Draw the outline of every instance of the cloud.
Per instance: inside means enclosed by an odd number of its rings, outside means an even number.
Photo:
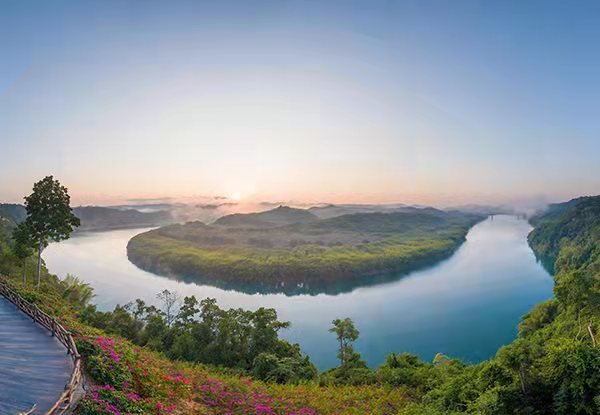
[[[283,201],[275,202],[265,201],[263,201],[258,203],[259,206],[268,207],[276,207],[284,205],[287,205],[288,203]]]
[[[262,201],[258,203],[258,206],[269,208],[270,207],[288,206],[292,207],[301,208],[306,208],[318,206],[326,206],[330,203],[320,202],[303,202],[290,200],[288,201]]]
[[[153,203],[151,204],[160,203],[167,203],[172,201],[175,199],[172,197],[162,197],[158,198],[139,198],[127,199],[126,201],[130,203],[139,204],[146,204]]]
[[[196,204],[195,207],[206,210],[215,210],[221,207],[230,207],[238,205],[238,203],[234,202],[223,202],[225,203],[201,204]]]

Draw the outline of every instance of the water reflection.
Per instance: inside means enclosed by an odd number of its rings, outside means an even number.
[[[379,365],[387,353],[406,351],[418,354],[429,361],[438,351],[469,361],[478,361],[491,357],[498,348],[514,339],[519,319],[534,305],[552,296],[552,278],[538,262],[527,244],[526,237],[531,228],[526,221],[508,216],[495,216],[474,226],[467,236],[467,241],[449,258],[433,266],[404,275],[383,276],[367,286],[342,287],[326,293],[309,292],[296,295],[253,293],[173,280],[140,270],[127,260],[126,245],[130,238],[146,229],[114,231],[80,235],[67,241],[51,245],[43,255],[52,271],[60,275],[72,273],[93,285],[98,296],[94,299],[101,309],[109,309],[137,298],[156,304],[156,293],[166,288],[199,298],[214,297],[223,308],[236,307],[255,309],[262,306],[276,308],[281,319],[292,322],[292,327],[282,334],[288,340],[299,343],[321,370],[336,364],[336,339],[327,332],[332,320],[341,317],[352,317],[362,333],[356,347],[371,366]]]
[[[337,295],[351,292],[358,288],[374,286],[396,281],[417,271],[423,271],[436,266],[442,261],[451,257],[459,247],[455,249],[433,257],[422,262],[413,264],[410,271],[404,271],[381,273],[374,275],[368,275],[351,278],[346,278],[342,280],[320,284],[316,282],[304,282],[300,284],[291,284],[283,281],[275,282],[263,282],[227,281],[206,277],[200,277],[196,275],[174,274],[166,274],[159,272],[154,272],[150,269],[146,270],[172,280],[184,282],[189,284],[208,285],[228,291],[234,291],[250,295],[259,294],[282,294],[286,296],[292,296],[305,295],[314,296],[322,294],[331,295]]]

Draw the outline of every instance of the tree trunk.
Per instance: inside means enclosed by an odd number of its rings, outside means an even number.
[[[522,364],[520,364],[519,373],[520,382],[521,386],[522,393],[524,394],[526,393],[525,384],[525,376],[524,369]]]
[[[592,341],[593,348],[594,347],[596,347],[596,341],[591,324],[587,326],[587,328]]]
[[[41,256],[43,244],[42,240],[39,241],[38,252],[37,272],[37,289],[39,292],[41,280]]]

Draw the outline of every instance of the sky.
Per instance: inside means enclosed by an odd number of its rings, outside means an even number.
[[[381,203],[399,202],[444,205],[468,203],[496,203],[530,199],[556,201],[600,191],[600,1],[349,1],[88,1],[0,0],[0,201],[21,202],[35,181],[52,174],[68,187],[76,204],[111,204],[133,199],[217,197],[244,200]]]

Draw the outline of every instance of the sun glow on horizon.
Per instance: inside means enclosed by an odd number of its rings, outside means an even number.
[[[8,60],[0,68],[0,200],[20,203],[34,182],[51,173],[70,189],[75,203],[90,204],[124,203],[130,198],[211,199],[234,202],[407,203],[438,205],[505,202],[533,195],[555,201],[600,192],[599,124],[594,112],[600,96],[594,88],[600,57],[593,54],[600,36],[595,13],[584,13],[582,8],[566,8],[577,17],[579,30],[573,31],[561,14],[548,15],[539,31],[532,32],[528,19],[514,20],[513,15],[539,17],[538,7],[517,2],[504,6],[515,12],[498,15],[497,5],[462,4],[443,8],[444,13],[400,3],[383,7],[335,6],[335,2],[295,3],[279,8],[269,4],[210,5],[159,2],[150,8],[135,3],[127,6],[131,19],[114,19],[122,10],[111,2],[85,3],[66,1],[78,6],[33,12],[27,2],[16,2],[10,13],[0,13],[0,25],[7,33],[0,40]],[[58,11],[64,30],[54,30],[55,21],[45,13]],[[544,38],[552,48],[539,47]]]

